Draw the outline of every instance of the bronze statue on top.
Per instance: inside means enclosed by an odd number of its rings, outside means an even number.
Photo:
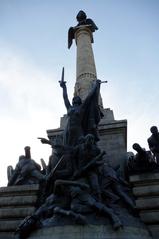
[[[91,31],[92,32],[96,32],[94,31],[99,29],[98,28],[92,19],[88,18],[87,17],[85,12],[81,10],[77,15],[76,18],[78,22],[78,24],[74,27],[70,27],[68,31],[68,48],[70,48],[72,44],[72,42],[75,36],[75,33],[78,28],[79,27],[83,25],[86,25]],[[93,40],[92,38],[92,42],[93,44]]]

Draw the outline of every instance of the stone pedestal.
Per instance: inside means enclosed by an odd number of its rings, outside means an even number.
[[[17,227],[25,217],[30,215],[34,212],[36,203],[37,202],[37,198],[39,187],[39,185],[25,185],[21,186],[17,186],[1,187],[0,190],[0,239],[8,239],[14,237],[13,233],[14,233]]]
[[[75,225],[77,226],[62,226],[46,228],[37,230],[37,231],[32,233],[29,239],[51,239],[49,238],[56,239],[150,239],[149,233],[148,233],[146,229],[138,227],[125,227],[122,229],[118,231],[114,231],[111,226],[105,225],[97,225],[79,226]]]
[[[114,118],[113,111],[108,108],[109,109],[104,109],[104,117],[101,121],[98,128],[99,130],[100,140],[98,144],[101,149],[106,151],[106,158],[110,163],[112,166],[123,165],[125,160],[127,148],[127,120],[115,120]],[[48,137],[51,138],[55,138],[59,135],[62,135],[64,129],[67,121],[67,117],[65,114],[61,119],[61,123],[60,128],[51,130],[47,130]]]
[[[155,239],[159,238],[159,173],[147,173],[145,174],[130,176],[130,182],[132,183],[133,187],[133,192],[136,197],[136,205],[139,211],[142,221],[147,225],[149,229],[152,234],[152,237]]]
[[[104,117],[101,121],[98,128],[99,130],[100,140],[98,144],[101,149],[106,151],[106,155],[105,157],[108,162],[114,167],[118,165],[123,166],[125,160],[127,149],[127,120],[115,120],[113,114],[113,112],[109,109],[105,109],[104,112]]]

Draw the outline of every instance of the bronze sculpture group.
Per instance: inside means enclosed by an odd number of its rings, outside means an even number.
[[[115,231],[124,226],[116,210],[116,208],[120,207],[120,201],[125,204],[127,209],[132,211],[135,210],[134,200],[133,200],[127,191],[129,187],[127,182],[120,176],[117,171],[110,166],[106,159],[106,152],[100,150],[100,149],[97,145],[98,138],[97,128],[101,115],[98,105],[98,98],[100,85],[100,81],[96,80],[92,89],[83,103],[79,97],[74,99],[72,106],[69,102],[66,89],[66,83],[60,81],[60,85],[63,89],[63,96],[67,111],[68,120],[64,131],[62,137],[57,137],[55,141],[41,138],[41,142],[51,145],[53,149],[53,153],[50,157],[48,165],[44,172],[38,171],[39,174],[43,176],[39,178],[39,183],[41,186],[41,193],[37,208],[34,214],[24,220],[19,226],[17,230],[21,238],[26,238],[32,230],[41,227],[59,225],[59,221],[63,224],[81,224],[96,223],[95,218],[96,213],[101,219],[102,223],[111,223]],[[30,156],[25,156],[30,163],[33,161]],[[83,120],[89,121],[83,124]],[[16,168],[18,168],[20,163],[18,162]],[[94,124],[88,123],[90,120]],[[93,111],[89,109],[93,108]]]
[[[25,238],[35,229],[42,227],[59,225],[59,221],[63,224],[77,224],[84,225],[90,223],[94,223],[94,214],[98,214],[104,224],[109,219],[115,231],[124,226],[116,210],[120,206],[120,201],[124,202],[125,207],[133,213],[136,209],[133,199],[128,192],[129,185],[111,165],[107,161],[106,156],[106,152],[100,150],[97,144],[99,137],[97,131],[97,127],[100,120],[101,114],[98,104],[97,105],[100,86],[100,81],[96,80],[91,91],[82,104],[80,97],[74,97],[72,105],[70,103],[67,95],[66,82],[61,81],[60,85],[63,89],[63,95],[64,101],[67,111],[68,120],[63,135],[56,138],[55,140],[40,138],[41,142],[52,146],[53,152],[49,159],[49,162],[44,171],[42,171],[37,163],[31,159],[30,147],[25,147],[25,155],[20,156],[19,161],[9,178],[8,186],[15,185],[20,185],[38,183],[41,185],[41,193],[37,208],[34,214],[24,219],[17,229],[20,238]],[[134,157],[129,158],[127,165],[127,169],[130,174],[148,171],[158,169],[158,160],[159,134],[156,126],[151,127],[152,134],[148,141],[151,152],[144,149],[136,142],[132,148],[138,152]],[[89,121],[94,122],[93,128]],[[90,111],[91,107],[93,107],[94,111]],[[88,121],[83,124],[83,120]],[[87,117],[84,116],[87,111]]]

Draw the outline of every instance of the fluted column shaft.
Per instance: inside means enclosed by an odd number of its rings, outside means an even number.
[[[97,79],[97,75],[96,70],[94,58],[92,46],[92,33],[88,27],[86,26],[81,26],[76,30],[75,37],[77,48],[76,68],[76,78],[75,91],[75,95],[79,95],[83,101],[87,95],[91,88],[93,80]]]

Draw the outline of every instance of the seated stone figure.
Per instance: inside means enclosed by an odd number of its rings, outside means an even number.
[[[137,143],[135,143],[134,145],[133,143],[133,148],[137,153],[136,155],[129,158],[127,164],[127,168],[128,174],[140,173],[152,171],[158,168],[156,161],[154,157],[150,151],[147,151],[143,148]]]
[[[27,146],[25,148],[25,155],[26,156],[22,155],[19,157],[19,161],[16,166],[9,178],[8,185],[8,186],[19,185],[23,185],[34,184],[39,183],[39,182],[44,180],[44,176],[41,172],[41,168],[39,164],[38,164],[32,159],[31,158],[30,152],[30,148],[31,147]]]
[[[152,134],[148,139],[147,141],[148,141],[149,148],[152,152],[154,155],[158,165],[159,165],[159,135],[158,128],[156,126],[152,126],[150,129],[150,130]]]

